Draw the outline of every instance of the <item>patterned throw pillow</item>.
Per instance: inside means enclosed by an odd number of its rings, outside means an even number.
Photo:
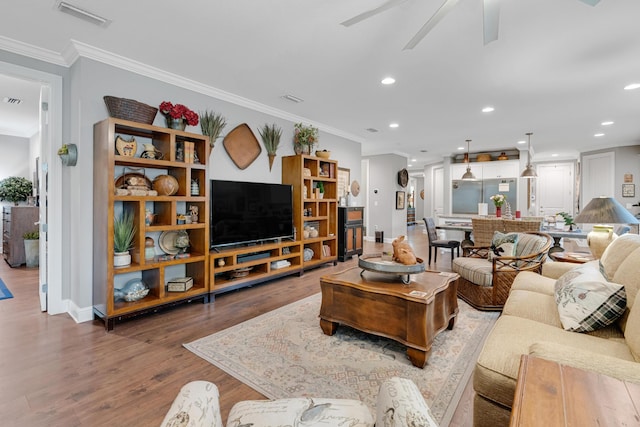
[[[518,234],[514,233],[505,234],[495,230],[493,237],[490,250],[487,257],[490,262],[494,257],[511,256],[515,256],[516,252],[516,247],[518,239]]]
[[[581,332],[589,332],[609,325],[619,318],[624,312],[626,307],[626,294],[624,286],[607,281],[596,267],[586,264],[568,271],[555,282],[555,298],[563,328],[568,331]]]

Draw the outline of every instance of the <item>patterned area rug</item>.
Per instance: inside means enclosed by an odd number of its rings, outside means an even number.
[[[0,278],[0,300],[6,299],[13,298],[13,296],[12,294],[6,286],[4,282]]]
[[[417,384],[436,418],[443,426],[448,424],[471,373],[477,353],[499,313],[478,312],[459,299],[459,314],[453,331],[446,330],[437,335],[427,364],[424,369],[415,368],[406,356],[406,347],[394,341],[364,333],[345,326],[339,326],[335,336],[324,335],[319,325],[320,293],[221,331],[183,346],[271,399],[307,396],[360,399],[373,409],[381,381],[394,376],[409,378]]]

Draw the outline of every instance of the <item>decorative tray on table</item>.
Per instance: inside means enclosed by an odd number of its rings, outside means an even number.
[[[366,271],[389,274],[399,276],[404,284],[409,284],[411,280],[410,275],[424,272],[425,270],[424,261],[420,258],[416,258],[418,263],[411,265],[405,265],[392,260],[391,256],[380,253],[375,253],[373,254],[366,254],[361,256],[358,261],[358,265],[362,270],[361,275]]]

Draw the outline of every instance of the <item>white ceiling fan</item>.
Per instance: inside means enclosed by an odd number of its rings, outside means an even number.
[[[500,4],[502,0],[483,0],[483,22],[484,46],[498,39],[499,20]],[[403,50],[413,49],[446,15],[460,0],[445,0],[441,6],[405,46]],[[345,27],[351,26],[407,1],[408,0],[388,0],[378,7],[362,13],[341,23]],[[588,5],[593,6],[598,4],[600,0],[578,0]]]

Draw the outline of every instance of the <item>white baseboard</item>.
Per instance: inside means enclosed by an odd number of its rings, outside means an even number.
[[[67,312],[77,323],[81,323],[94,320],[93,307],[91,306],[82,308],[77,306],[72,301],[68,301],[68,308]]]

